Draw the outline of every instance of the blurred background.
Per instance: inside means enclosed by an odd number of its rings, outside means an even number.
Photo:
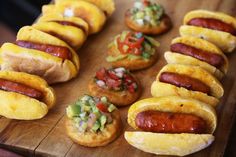
[[[10,41],[14,41],[15,39],[15,35],[19,28],[20,28],[25,25],[29,25],[32,24],[39,15],[41,12],[41,6],[50,2],[50,0],[0,0],[0,44],[1,46],[3,42]]]

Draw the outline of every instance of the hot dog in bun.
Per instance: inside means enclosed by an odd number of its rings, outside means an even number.
[[[220,79],[227,73],[228,67],[228,61],[227,57],[223,54],[221,50],[213,44],[205,40],[198,38],[189,36],[186,36],[182,37],[178,37],[172,40],[170,48],[170,51],[166,52],[164,56],[166,60],[168,63],[179,64],[192,65],[199,66],[201,67],[215,76],[219,79]]]
[[[193,98],[211,105],[215,106],[219,103],[219,98],[223,96],[224,91],[222,86],[220,82],[213,76],[209,73],[200,67],[196,66],[183,65],[175,64],[168,64],[162,68],[157,76],[156,80],[153,83],[151,87],[151,92],[152,96],[157,97],[174,95],[175,96],[179,96]]]
[[[79,68],[79,60],[78,56],[74,50],[61,40],[51,35],[44,32],[38,30],[30,26],[25,26],[20,29],[17,35],[17,39],[16,43],[6,43],[2,45],[1,50],[3,62],[1,66],[2,70],[9,70],[20,71],[38,75],[44,78],[49,83],[54,83],[67,81],[76,76],[78,72]]]
[[[235,49],[236,45],[236,19],[233,17],[229,15],[219,12],[215,12],[204,10],[195,10],[187,13],[184,18],[184,25],[180,27],[180,32],[181,36],[193,36],[201,38],[207,40],[211,42],[220,48],[223,52],[227,53],[231,52]]]
[[[79,17],[81,18],[88,23],[89,27],[89,34],[93,34],[99,32],[102,28],[106,21],[106,17],[103,11],[100,9],[95,5],[91,3],[84,1],[66,0],[68,1],[59,1],[54,5],[50,4],[48,5],[44,5],[42,9],[43,13],[43,14],[54,13],[59,13],[66,17]]]
[[[7,71],[0,71],[0,100],[1,98],[0,107],[0,115],[11,119],[28,120],[40,119],[47,114],[48,110],[54,106],[56,98],[54,91],[51,87],[49,87],[46,81],[41,78],[37,76],[21,72]]]
[[[190,154],[203,149],[208,146],[214,141],[214,137],[212,134],[216,128],[217,120],[215,110],[210,106],[194,99],[185,98],[174,96],[169,96],[165,97],[155,98],[150,98],[139,101],[135,103],[129,108],[128,113],[128,122],[131,127],[138,130],[136,131],[125,131],[125,138],[129,144],[143,151],[156,154],[167,155],[173,155],[182,156]]]

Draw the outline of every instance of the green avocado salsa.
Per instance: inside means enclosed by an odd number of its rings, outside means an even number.
[[[106,97],[99,98],[90,96],[91,95],[85,95],[82,97],[73,104],[68,106],[66,109],[67,117],[73,120],[74,124],[78,129],[79,132],[83,132],[90,131],[94,132],[103,131],[106,125],[112,123],[113,120],[111,114],[113,111],[117,109],[113,104],[109,103]]]
[[[164,10],[162,6],[161,5],[148,0],[143,0],[141,1],[137,1],[134,3],[134,7],[131,9],[130,10],[132,20],[134,20],[137,24],[142,25],[158,26],[160,23],[162,15],[163,17],[164,11]]]
[[[127,58],[131,60],[141,59],[148,60],[156,53],[156,47],[158,47],[160,45],[158,41],[157,41],[151,37],[147,36],[140,32],[137,32],[123,31],[121,34],[116,36],[113,42],[108,45],[108,48],[111,49],[112,53],[112,55],[110,55],[105,59],[109,62],[116,62],[114,61],[122,60]]]

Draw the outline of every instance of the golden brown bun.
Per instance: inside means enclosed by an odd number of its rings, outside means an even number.
[[[124,135],[127,142],[133,146],[145,152],[152,153],[157,155],[180,156],[185,156],[194,153],[203,149],[209,146],[214,140],[215,139],[213,135],[209,134],[188,134],[184,133],[180,134],[168,134],[160,133],[144,132],[140,132],[138,131],[134,132],[126,131]]]
[[[133,146],[146,152],[157,154],[166,155],[173,155],[182,156],[190,154],[205,148],[211,144],[214,140],[214,136],[210,134],[213,133],[216,127],[217,122],[217,118],[215,110],[210,106],[194,99],[184,98],[177,96],[166,96],[168,97],[150,98],[145,99],[139,101],[135,103],[129,108],[128,115],[128,122],[134,129],[138,129],[135,123],[135,120],[138,113],[149,110],[155,110],[163,112],[182,113],[193,114],[204,119],[208,127],[207,130],[207,134],[199,134],[183,133],[179,134],[157,133],[145,132],[139,131],[135,132],[127,131],[125,133],[125,139]]]
[[[46,32],[55,36],[59,38],[64,41],[76,50],[80,48],[87,38],[88,30],[88,25],[83,19],[76,17],[65,17],[60,14],[59,14],[53,13],[55,14],[46,14],[42,16],[38,19],[37,23],[33,25],[33,27],[41,31]],[[63,25],[53,21],[55,21],[70,22],[82,27],[83,28],[74,27],[76,26],[64,25]]]
[[[59,13],[65,15],[63,16],[72,17],[79,17],[86,21],[88,23],[89,27],[89,34],[93,34],[99,32],[102,28],[106,21],[106,17],[103,11],[93,4],[85,1],[80,1],[68,0],[66,1],[59,1],[55,4],[57,5],[46,5],[42,8],[43,12],[43,14],[54,13]],[[69,15],[66,15],[65,12],[69,12]]]
[[[0,100],[1,98],[0,107],[0,115],[4,116],[8,118],[13,119],[28,120],[39,119],[46,115],[48,111],[48,109],[52,108],[55,104],[56,98],[54,90],[50,87],[48,85],[46,81],[39,77],[34,75],[26,74],[28,73],[9,71],[0,71],[0,78],[14,82],[23,84],[39,91],[43,93],[43,99],[40,101],[36,99],[29,97],[25,95],[14,92],[10,92],[2,90],[0,90]]]
[[[111,16],[115,10],[115,4],[114,0],[84,0],[82,1],[87,1],[93,4],[94,4],[102,10],[107,16]],[[60,1],[64,1],[62,0],[55,0],[56,3]],[[79,0],[74,0],[77,1]]]
[[[88,86],[90,94],[93,96],[100,97],[104,96],[108,98],[109,102],[110,102],[116,105],[117,106],[124,106],[132,104],[135,101],[140,97],[141,93],[141,86],[138,80],[136,79],[135,79],[137,83],[138,87],[136,92],[134,93],[130,93],[130,92],[126,90],[127,91],[120,91],[122,92],[117,91],[113,91],[99,87],[95,82],[93,79],[89,82],[89,86]]]
[[[122,124],[119,112],[118,110],[117,110],[112,113],[113,122],[111,124],[107,124],[104,129],[103,131],[99,131],[98,133],[91,132],[87,132],[83,133],[79,132],[78,130],[73,123],[74,122],[70,119],[66,119],[66,130],[69,137],[75,142],[81,145],[89,147],[93,147],[102,146],[106,145],[111,142],[120,135],[122,126]]]
[[[213,106],[217,105],[219,101],[218,99],[223,96],[224,91],[222,86],[220,82],[213,76],[209,73],[200,67],[196,66],[181,65],[175,64],[169,64],[165,66],[164,66],[158,75],[156,81],[154,81],[151,87],[151,92],[153,96],[157,97],[173,95],[193,98],[204,102]],[[186,75],[199,80],[206,84],[206,85],[210,87],[210,96],[206,94],[201,92],[188,90],[184,88],[175,86],[167,83],[159,82],[159,78],[162,72],[171,72]]]
[[[146,60],[141,57],[140,58],[131,60],[132,59],[126,58],[112,62],[111,61],[112,67],[116,68],[117,67],[123,67],[132,71],[133,70],[138,70],[147,68],[154,64],[157,59],[158,55],[156,51],[155,54],[151,56],[149,60]],[[114,46],[110,48],[107,53],[112,56],[113,52],[115,48]]]
[[[125,22],[128,27],[135,31],[142,32],[145,34],[155,35],[164,33],[168,31],[171,27],[172,26],[171,21],[168,15],[164,14],[162,18],[159,26],[140,25],[133,20],[132,21],[131,15],[129,9],[125,14]]]
[[[37,75],[43,77],[49,83],[65,82],[73,78],[78,74],[79,64],[79,59],[75,51],[62,41],[46,33],[37,30],[31,27],[25,26],[18,32],[17,39],[20,40],[30,41],[38,43],[55,45],[58,46],[63,46],[69,48],[72,53],[72,60],[64,60],[58,57],[49,54],[42,51],[35,50],[33,49],[23,48],[14,44],[8,43],[3,44],[2,49],[2,57],[3,61],[2,66],[2,70],[7,70],[20,71],[29,73]]]
[[[180,27],[180,32],[181,36],[193,36],[207,40],[211,42],[220,48],[223,52],[228,53],[232,52],[236,47],[236,36],[234,36],[231,34],[226,32],[199,27],[186,25],[191,19],[196,18],[211,18],[219,20],[223,22],[232,25],[236,30],[236,19],[233,17],[223,13],[219,12],[215,12],[204,10],[195,10],[187,13],[184,18],[184,25]]]

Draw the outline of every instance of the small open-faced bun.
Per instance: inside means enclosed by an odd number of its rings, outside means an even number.
[[[98,7],[109,17],[112,15],[115,10],[115,4],[114,0],[80,0],[82,1],[86,1],[96,5]],[[55,0],[56,3],[60,1],[64,1],[62,0]],[[79,0],[73,0],[76,1],[81,1]]]
[[[100,97],[104,96],[108,98],[109,101],[117,106],[123,106],[132,104],[135,101],[140,97],[141,91],[141,86],[138,80],[128,71],[124,68],[119,68],[111,69],[107,69],[103,68],[96,72],[96,76],[92,78],[89,84],[89,90],[92,96]]]
[[[79,66],[79,58],[75,51],[70,47],[63,41],[51,35],[38,30],[30,26],[25,26],[20,29],[17,35],[17,39],[16,43],[7,43],[3,44],[1,48],[3,61],[2,66],[2,70],[11,70],[25,72],[32,74],[38,75],[44,78],[49,83],[65,82],[73,78],[78,74]]]
[[[70,17],[79,17],[81,18],[88,23],[89,27],[89,34],[93,34],[99,32],[102,28],[106,21],[106,17],[104,12],[95,5],[89,2],[83,1],[68,0],[66,1],[59,1],[54,5],[46,5],[42,8],[43,12],[43,14],[46,14],[54,12],[62,14],[63,16]]]
[[[65,42],[76,50],[81,47],[81,46],[87,38],[88,32],[89,30],[87,22],[86,22],[82,19],[78,17],[65,17],[61,14],[57,13],[50,13],[42,16],[38,19],[37,23],[33,25],[33,27],[41,31],[46,32],[52,35],[57,37]]]
[[[154,64],[157,59],[157,48],[159,44],[156,40],[152,38],[142,34],[143,33],[137,32],[123,31],[123,32],[115,37],[113,42],[109,44],[107,52],[108,56],[106,60],[111,63],[113,67],[125,67],[126,69],[133,70],[138,70],[143,69],[149,67],[153,64]]]
[[[178,97],[179,96],[166,96],[168,97],[150,98],[144,99],[139,101],[135,103],[129,108],[128,115],[128,121],[129,125],[135,129],[138,129],[138,131],[125,131],[125,138],[129,144],[143,151],[156,154],[165,155],[172,155],[183,156],[191,154],[207,147],[214,141],[214,137],[212,134],[216,127],[217,123],[217,119],[215,110],[210,106],[202,102],[198,101],[194,99]],[[175,120],[175,124],[171,128],[173,132],[177,131],[185,127],[185,125],[193,125],[194,127],[189,129],[196,129],[194,132],[188,132],[172,133],[166,132],[169,126],[166,125],[171,125]],[[139,126],[144,126],[152,128],[162,126],[163,131],[159,132],[152,131],[147,131]],[[204,121],[204,132],[200,133],[196,128],[200,126],[197,121]],[[150,111],[156,114],[152,116],[146,115],[142,117],[139,114],[144,115],[143,113],[151,112]],[[190,116],[191,117],[195,117],[194,120],[199,119],[191,124],[191,118],[186,118]],[[142,124],[138,124],[137,121],[142,122]],[[163,117],[163,113],[168,117]],[[182,119],[184,121],[179,121]],[[168,119],[168,121],[164,120]]]
[[[168,31],[171,27],[171,21],[168,15],[165,14],[164,11],[163,7],[160,5],[152,2],[148,0],[144,0],[146,1],[138,1],[134,3],[134,7],[126,11],[125,16],[125,22],[128,27],[135,31],[142,32],[145,34],[155,35],[164,33]]]
[[[213,76],[210,73],[198,66],[194,66],[174,64],[167,64],[167,65],[163,67],[159,73],[158,72],[157,78],[153,83],[151,87],[151,92],[154,97],[168,96],[172,95],[192,98],[196,99],[211,105],[215,107],[216,106],[218,105],[219,99],[219,98],[223,96],[224,91],[221,83]]]
[[[172,40],[170,48],[170,51],[165,52],[165,58],[168,63],[175,64],[179,64],[192,65],[199,66],[206,70],[215,76],[220,80],[227,72],[228,68],[228,61],[227,57],[223,54],[221,50],[213,44],[205,40],[198,38],[189,36],[185,36],[183,37],[178,37]]]
[[[233,17],[229,15],[219,12],[215,12],[204,10],[195,10],[187,13],[184,18],[184,25],[180,27],[180,32],[181,36],[193,36],[201,38],[209,41],[219,47],[223,52],[228,53],[233,51],[236,47],[236,19]]]
[[[67,107],[67,111],[66,128],[68,136],[75,142],[81,145],[89,147],[95,147],[102,146],[106,145],[114,140],[120,135],[122,126],[121,118],[118,109],[113,105],[108,102],[105,97],[100,99],[86,95],[81,98],[74,104]]]
[[[40,119],[46,115],[49,109],[53,107],[56,101],[56,97],[53,88],[49,87],[46,81],[41,78],[37,76],[21,72],[7,71],[0,71],[0,100],[1,98],[0,107],[0,115],[11,119],[28,120]]]

